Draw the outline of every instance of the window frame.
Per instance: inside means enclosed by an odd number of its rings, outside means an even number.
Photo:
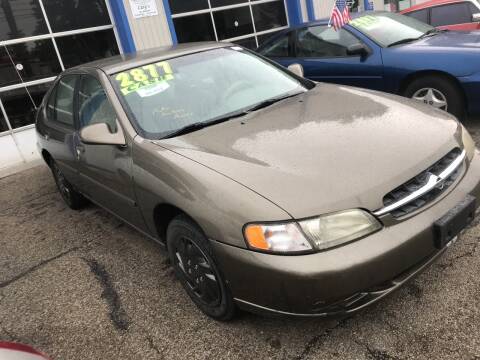
[[[293,54],[295,58],[299,58],[297,49],[298,47],[298,32],[307,28],[316,27],[329,27],[325,24],[320,24],[318,25],[314,25],[301,28],[295,30],[294,43],[293,50]],[[362,56],[358,54],[356,55],[348,55],[343,56],[320,57],[300,57],[307,59],[335,59],[356,58],[361,58]],[[362,44],[367,47],[369,53],[372,53],[372,48],[364,41],[358,36],[352,32],[346,27],[343,27],[341,30],[347,31],[349,33],[354,37]]]
[[[172,12],[171,16],[172,20],[184,17],[201,14],[208,14],[211,18],[211,24],[213,28],[215,38],[211,41],[234,42],[247,38],[254,37],[258,48],[259,47],[258,36],[264,35],[290,28],[291,24],[288,14],[287,0],[244,0],[236,4],[221,6],[213,6],[209,3],[209,7],[199,10],[189,11],[176,13]],[[222,40],[217,36],[216,27],[213,17],[215,12],[236,8],[240,8],[241,7],[247,7],[249,8],[253,26],[253,32],[248,34],[230,38],[226,38]],[[253,17],[253,13],[252,6],[270,2],[277,2],[277,1],[282,3],[285,10],[285,15],[287,24],[284,26],[280,26],[266,30],[258,31],[255,27],[255,21]]]

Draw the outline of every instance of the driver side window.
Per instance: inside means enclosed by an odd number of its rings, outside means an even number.
[[[288,57],[289,55],[289,42],[290,34],[287,34],[278,39],[271,44],[264,48],[261,52],[261,54],[267,57]]]
[[[92,76],[84,75],[82,78],[79,90],[79,117],[80,129],[89,125],[101,123],[106,123],[113,134],[117,131],[116,118],[115,112],[108,99],[104,89],[98,80]]]
[[[297,44],[296,49],[297,53],[297,57],[310,57],[321,58],[344,57],[349,56],[347,53],[347,48],[352,45],[361,43],[359,39],[343,28],[335,31],[333,27],[323,26],[315,26],[299,30],[297,36]]]

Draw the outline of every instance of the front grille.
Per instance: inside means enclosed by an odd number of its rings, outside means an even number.
[[[458,158],[463,154],[461,148],[455,148],[433,165],[412,179],[385,195],[383,201],[385,207],[389,207],[407,197],[416,191],[427,185],[428,181],[432,174],[438,176],[444,171]],[[402,217],[416,211],[431,202],[450,187],[458,177],[463,166],[459,166],[442,181],[440,186],[437,186],[411,201],[391,211],[390,214],[395,218]]]

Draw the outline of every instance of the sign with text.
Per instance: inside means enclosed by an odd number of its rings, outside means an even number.
[[[158,15],[157,5],[155,0],[128,0],[130,1],[130,5],[133,17],[137,19],[137,18],[141,18],[145,17],[154,16]]]

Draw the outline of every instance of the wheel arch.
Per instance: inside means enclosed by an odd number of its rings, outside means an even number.
[[[182,215],[189,219],[192,223],[196,225],[202,233],[204,233],[203,229],[195,219],[184,210],[176,206],[169,203],[160,203],[155,206],[153,210],[153,218],[157,234],[160,240],[167,246],[166,235],[168,226],[175,217]]]
[[[466,107],[468,108],[467,98],[464,90],[460,83],[456,77],[446,72],[437,70],[424,70],[420,71],[417,71],[409,74],[401,80],[400,86],[397,93],[403,96],[409,85],[414,81],[421,78],[432,76],[437,76],[442,77],[446,79],[452,83],[459,89],[462,96],[465,102]]]

